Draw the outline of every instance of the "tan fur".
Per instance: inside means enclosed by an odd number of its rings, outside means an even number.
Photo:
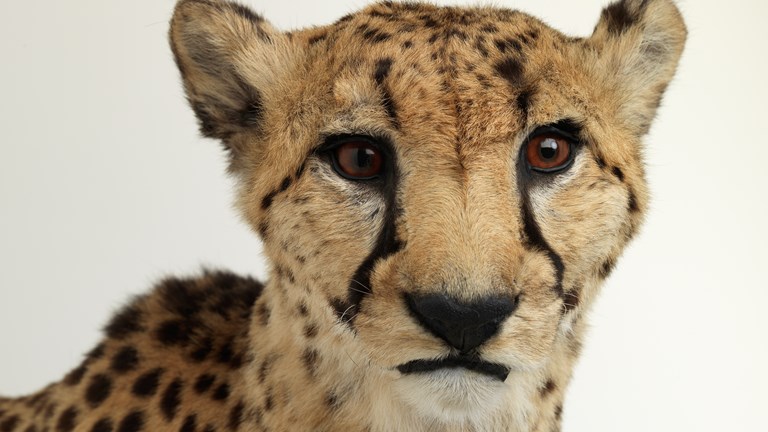
[[[29,398],[0,401],[0,430],[89,430],[101,419],[115,430],[374,431],[492,431],[547,432],[559,429],[565,391],[583,339],[586,312],[626,244],[638,230],[648,201],[640,144],[682,52],[686,31],[679,13],[670,0],[626,0],[607,7],[591,38],[568,38],[523,13],[493,8],[440,8],[423,4],[377,3],[332,25],[282,34],[249,10],[216,0],[182,0],[171,22],[171,42],[189,99],[200,120],[203,134],[222,140],[231,154],[231,170],[238,182],[238,205],[244,217],[262,237],[272,268],[262,294],[258,283],[222,273],[207,273],[198,279],[170,280],[134,304],[135,325],[117,315],[101,348],[66,379]],[[462,368],[407,376],[396,367],[413,360],[451,356],[453,350],[423,327],[407,309],[403,296],[439,292],[467,302],[500,295],[520,296],[520,306],[474,354],[511,369],[504,383]],[[318,148],[327,137],[342,134],[368,135],[391,143],[398,169],[393,202],[374,187],[340,177]],[[580,145],[572,167],[563,172],[522,181],[520,148],[533,129],[566,119],[580,125]],[[137,379],[158,367],[164,370],[152,395],[136,396]],[[138,356],[132,369],[120,372],[118,352],[133,347]],[[353,280],[367,256],[383,247],[365,281]],[[537,243],[523,207],[527,206],[545,244]],[[194,388],[206,373],[216,377],[208,389]],[[108,391],[98,387],[100,374],[109,379]],[[561,258],[563,270],[559,275],[553,254]]]

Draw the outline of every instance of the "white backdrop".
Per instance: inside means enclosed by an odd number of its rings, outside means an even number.
[[[264,276],[259,243],[231,209],[231,189],[218,143],[199,138],[191,110],[186,106],[165,37],[173,0],[29,2],[0,0],[0,394],[24,394],[62,377],[99,338],[99,330],[115,308],[165,274],[195,272],[202,264]],[[569,392],[564,415],[564,431],[764,431],[768,422],[768,325],[762,312],[768,305],[768,285],[764,271],[768,233],[768,142],[766,135],[768,3],[758,0],[688,0],[680,4],[690,28],[690,39],[678,74],[647,140],[649,175],[655,199],[646,226],[618,265],[592,315],[593,328]],[[495,3],[522,9],[573,35],[589,35],[606,0],[500,0]],[[282,29],[327,23],[367,3],[363,1],[247,1]]]

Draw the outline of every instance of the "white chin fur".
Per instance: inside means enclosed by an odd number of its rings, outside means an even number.
[[[394,388],[398,396],[416,411],[418,415],[428,420],[440,420],[453,423],[475,423],[479,420],[485,418],[499,409],[509,388],[505,383],[491,377],[461,368],[450,368],[427,373],[420,373],[404,375],[394,382]]]

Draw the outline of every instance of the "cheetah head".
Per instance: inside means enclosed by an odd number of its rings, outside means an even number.
[[[625,0],[607,6],[590,38],[569,38],[524,13],[496,8],[443,8],[425,4],[382,2],[347,16],[328,26],[282,33],[244,6],[212,0],[185,0],[178,5],[171,25],[172,46],[188,98],[205,136],[222,140],[229,155],[231,172],[238,182],[238,209],[263,240],[272,268],[268,291],[274,303],[273,316],[293,339],[343,363],[347,357],[400,399],[429,416],[468,416],[491,410],[505,399],[539,385],[545,371],[573,361],[581,319],[626,244],[639,228],[648,200],[640,147],[683,49],[686,31],[677,8],[668,0]],[[306,340],[319,327],[323,342]]]

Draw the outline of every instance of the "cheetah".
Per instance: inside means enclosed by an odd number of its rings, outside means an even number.
[[[584,337],[587,311],[625,246],[639,230],[649,199],[642,160],[642,144],[686,43],[686,27],[672,0],[621,0],[605,7],[591,37],[568,37],[522,12],[493,7],[442,7],[421,3],[379,2],[326,26],[282,33],[245,6],[220,0],[180,0],[176,6],[169,30],[172,51],[202,135],[222,141],[237,188],[237,209],[263,241],[271,269],[266,284],[223,271],[206,270],[199,276],[167,278],[117,312],[104,329],[104,339],[61,381],[27,397],[0,400],[0,432],[277,431],[473,431],[551,432],[560,430],[565,392]]]

